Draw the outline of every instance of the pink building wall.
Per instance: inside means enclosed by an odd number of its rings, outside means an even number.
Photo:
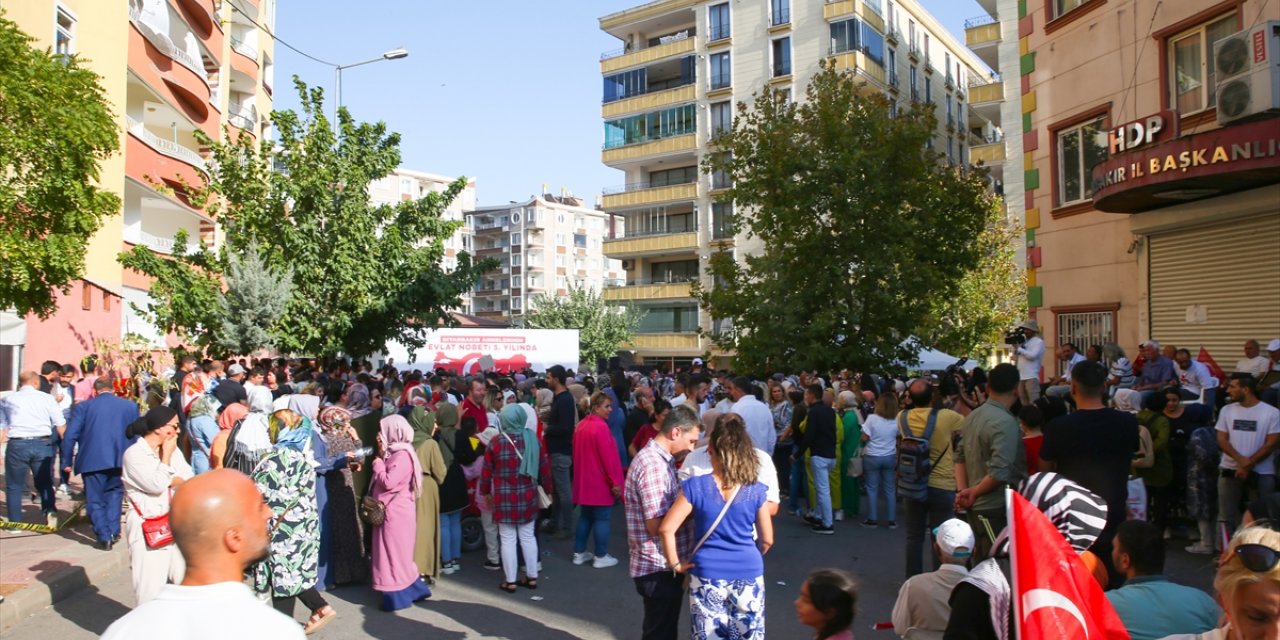
[[[79,361],[86,355],[95,352],[95,342],[104,338],[118,343],[121,338],[121,315],[124,304],[120,297],[82,280],[78,280],[67,295],[57,292],[57,312],[44,321],[33,315],[27,316],[27,335],[21,366],[22,370],[38,370],[41,363],[48,360],[79,365]],[[89,289],[88,297],[89,309],[85,309],[85,286]]]

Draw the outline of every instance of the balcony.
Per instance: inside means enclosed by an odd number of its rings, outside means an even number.
[[[641,182],[605,189],[602,198],[602,208],[606,210],[654,205],[662,203],[693,200],[697,198],[697,183],[653,186],[646,182]]]
[[[244,103],[230,102],[228,109],[228,122],[238,128],[256,136],[257,134],[258,113],[255,105],[248,103]]]
[[[602,116],[607,119],[624,115],[629,113],[649,111],[676,104],[695,101],[696,97],[696,83],[683,86],[649,93],[604,104],[602,108]]]
[[[231,47],[233,51],[257,63],[258,58],[258,52],[256,47],[234,36],[230,36]]]
[[[195,168],[204,173],[208,173],[207,163],[199,153],[176,142],[161,138],[147,129],[143,123],[126,116],[128,127],[128,132],[147,146],[160,154],[182,162]]]
[[[1002,38],[1000,24],[993,16],[985,15],[965,20],[965,34],[966,46],[970,49],[991,68],[998,68],[998,46]]]
[[[602,154],[602,162],[610,166],[626,163],[653,156],[696,151],[698,147],[696,132],[667,138],[605,149]]]
[[[169,58],[178,63],[193,73],[204,82],[207,88],[209,78],[201,61],[199,51],[191,51],[178,46],[167,34],[160,31],[160,26],[153,23],[151,18],[143,15],[139,9],[131,7],[129,13],[130,22],[144,37],[153,47]]]
[[[693,353],[702,351],[698,333],[666,333],[638,334],[634,336],[629,345],[634,349],[655,352],[672,352]]]
[[[885,22],[878,6],[878,0],[844,0],[834,1],[828,0],[823,9],[824,18],[828,21],[834,21],[852,14],[856,14],[881,33],[885,32]]]
[[[862,83],[867,90],[874,92],[881,92],[887,83],[886,72],[882,65],[872,60],[861,51],[850,51],[836,52],[832,51],[829,58],[836,70],[855,73],[863,81]],[[867,82],[869,80],[875,83]]]
[[[603,244],[603,252],[610,258],[618,259],[645,256],[669,255],[694,252],[699,248],[698,233],[694,230],[680,233],[665,233],[643,236],[634,235],[616,239],[606,239]]]
[[[921,50],[918,44],[912,41],[908,46],[908,55],[911,60],[917,62],[921,59]]]
[[[684,35],[669,36],[671,39],[656,46],[634,51],[629,51],[622,49],[601,54],[601,73],[607,73],[664,59],[673,56],[690,54],[694,52],[697,40],[684,31]]]
[[[1005,145],[1002,136],[991,136],[985,140],[979,145],[971,146],[969,162],[974,165],[981,163],[990,166],[996,165],[1002,163],[1005,159]]]
[[[674,299],[687,299],[692,297],[692,282],[657,282],[631,281],[622,286],[608,286],[601,291],[604,300],[612,302],[637,302],[653,300]]]
[[[123,217],[122,239],[129,244],[146,246],[160,254],[173,255],[175,247],[174,238],[180,230],[185,231],[188,239],[186,253],[196,253],[202,246],[200,242],[202,228],[212,228],[212,221],[197,211],[157,191],[152,187],[131,178],[125,181],[122,201]]]

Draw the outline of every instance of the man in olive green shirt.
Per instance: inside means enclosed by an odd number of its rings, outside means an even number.
[[[957,511],[968,511],[968,520],[974,531],[977,542],[974,558],[980,560],[989,556],[993,539],[1007,524],[1004,488],[1015,486],[1027,477],[1026,455],[1018,422],[1010,409],[1017,400],[1018,372],[1014,365],[1005,363],[993,368],[988,377],[988,400],[966,418],[962,426],[961,446],[955,452],[956,477],[960,484],[955,503]]]

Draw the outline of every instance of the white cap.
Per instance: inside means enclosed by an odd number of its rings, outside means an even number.
[[[247,372],[244,367],[238,363],[235,363],[229,366],[226,373],[230,376],[233,376],[243,374]]]
[[[1267,351],[1280,351],[1280,338],[1277,338],[1270,341],[1267,346]]]
[[[699,358],[694,358],[692,361],[692,365],[703,365],[704,363],[703,359]]]
[[[971,555],[975,545],[975,538],[971,527],[965,521],[953,518],[946,521],[934,530],[935,540],[943,553],[954,558],[965,558]]]
[[[281,397],[274,399],[272,410],[273,413],[288,409],[290,397],[289,395],[282,395]]]

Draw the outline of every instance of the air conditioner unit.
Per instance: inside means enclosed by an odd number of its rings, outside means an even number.
[[[1224,124],[1256,116],[1280,109],[1280,21],[1269,21],[1223,38],[1214,44],[1214,63],[1217,82],[1215,90],[1218,124]]]
[[[634,260],[622,260],[622,269],[627,271],[631,270],[634,266]]]

